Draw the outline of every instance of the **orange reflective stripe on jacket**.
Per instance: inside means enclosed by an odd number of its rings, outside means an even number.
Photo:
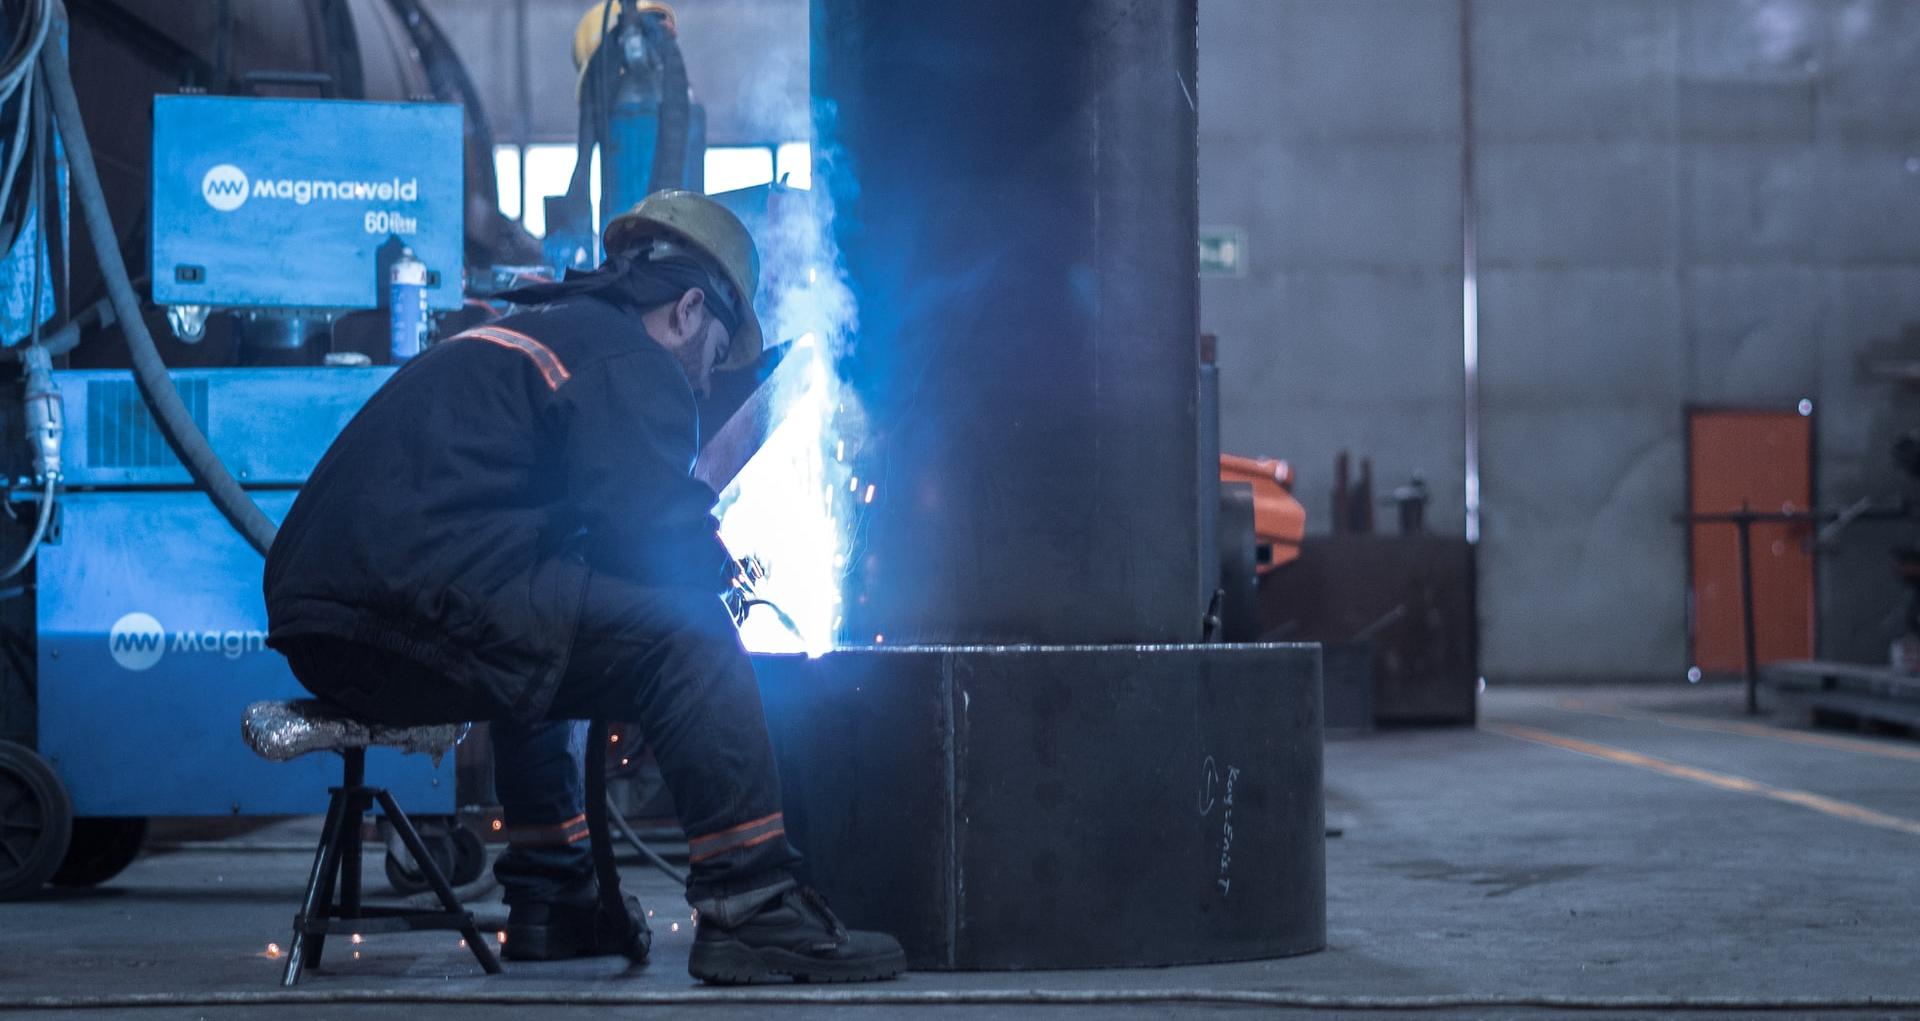
[[[549,388],[556,390],[570,378],[570,373],[551,349],[533,337],[517,331],[497,326],[479,326],[453,336],[450,340],[470,339],[483,341],[518,351],[530,358],[541,373]]]

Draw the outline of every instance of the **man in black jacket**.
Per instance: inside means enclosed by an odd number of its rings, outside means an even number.
[[[689,899],[699,919],[689,970],[703,980],[734,983],[776,974],[827,981],[889,977],[904,967],[899,945],[884,934],[849,932],[792,875],[798,857],[785,838],[778,783],[753,671],[719,595],[731,561],[715,530],[713,490],[690,477],[699,442],[695,391],[705,392],[713,369],[753,363],[763,346],[752,304],[759,259],[745,227],[720,205],[692,192],[660,192],[617,219],[606,230],[607,261],[595,271],[508,295],[522,310],[437,345],[400,369],[340,434],[293,505],[266,560],[270,645],[286,655],[297,678],[316,695],[380,723],[491,720],[497,784],[511,843],[495,867],[510,908],[507,956],[538,959],[645,950],[645,919],[629,899],[630,926],[596,924],[596,887],[584,839],[581,764],[580,718],[638,723],[653,748],[690,840]]]

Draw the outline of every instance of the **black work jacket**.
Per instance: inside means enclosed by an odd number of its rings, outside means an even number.
[[[264,582],[271,647],[295,636],[322,635],[355,641],[404,655],[523,720],[543,716],[566,665],[587,577],[599,571],[645,585],[719,592],[727,556],[716,535],[713,489],[690,477],[698,442],[697,407],[687,377],[675,359],[645,333],[637,313],[594,296],[576,296],[514,314],[431,348],[396,372],[337,437],[292,506],[267,557]]]

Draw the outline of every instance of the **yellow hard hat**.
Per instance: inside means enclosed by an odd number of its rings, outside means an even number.
[[[731,338],[729,356],[719,369],[741,368],[757,360],[764,349],[761,328],[753,303],[757,295],[760,267],[758,251],[748,229],[729,209],[705,195],[690,191],[669,189],[653,193],[608,224],[603,235],[604,249],[610,255],[626,252],[648,238],[663,237],[683,243],[710,259],[736,294],[742,309],[742,322]]]
[[[583,68],[602,42],[603,36],[618,20],[620,11],[609,9],[619,7],[622,0],[605,0],[592,6],[580,19],[573,35],[572,56],[577,69]],[[677,33],[674,10],[667,4],[653,0],[641,0],[635,5],[640,14],[657,13],[662,15],[667,29],[671,33]]]

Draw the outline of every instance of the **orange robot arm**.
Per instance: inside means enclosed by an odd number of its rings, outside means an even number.
[[[1224,454],[1220,458],[1221,479],[1225,482],[1240,482],[1253,484],[1256,542],[1272,547],[1271,561],[1260,565],[1259,572],[1264,573],[1298,559],[1306,525],[1306,510],[1292,494],[1293,475],[1290,465],[1285,460],[1253,458]]]

